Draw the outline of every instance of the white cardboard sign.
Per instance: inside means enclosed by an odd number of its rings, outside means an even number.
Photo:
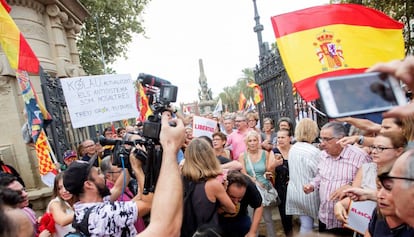
[[[88,76],[69,78],[62,78],[61,81],[63,91],[68,108],[73,128],[83,127],[87,126],[137,117],[138,113],[136,102],[136,95],[133,82],[129,74],[122,74],[118,75],[106,75]]]
[[[194,137],[207,136],[211,138],[212,138],[212,134],[214,133],[217,126],[217,121],[210,119],[198,116],[194,116],[193,119],[193,135]]]
[[[351,201],[350,204],[348,214],[348,223],[344,225],[344,226],[357,232],[361,234],[364,234],[368,227],[369,221],[371,220],[373,211],[377,204],[376,202],[372,201],[356,201],[358,202]]]

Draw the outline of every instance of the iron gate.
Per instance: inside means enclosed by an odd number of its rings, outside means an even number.
[[[256,83],[260,85],[263,91],[264,99],[260,104],[259,109],[261,124],[263,124],[263,118],[268,117],[276,121],[281,117],[289,117],[295,125],[297,121],[306,117],[318,122],[319,127],[327,122],[327,118],[316,111],[321,111],[321,104],[319,100],[308,102],[304,101],[297,93],[294,96],[292,84],[286,72],[279,53],[276,48],[275,52],[269,52],[264,56],[260,58],[260,65],[256,65],[256,68],[254,72]]]
[[[46,108],[51,115],[53,119],[52,123],[45,129],[48,136],[50,144],[58,160],[62,162],[62,158],[64,152],[69,149],[76,150],[77,146],[83,141],[87,139],[91,139],[96,140],[97,136],[97,130],[102,132],[102,128],[98,129],[94,126],[90,126],[85,128],[80,128],[74,129],[71,124],[69,115],[60,80],[60,78],[51,78],[50,75],[41,68],[40,72],[41,86]]]

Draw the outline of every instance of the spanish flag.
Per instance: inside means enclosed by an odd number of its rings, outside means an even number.
[[[11,67],[16,70],[18,69],[30,72],[37,74],[39,71],[39,62],[36,56],[23,36],[19,30],[17,26],[9,14],[10,8],[5,0],[0,0],[0,44],[7,57]]]
[[[140,119],[141,121],[145,121],[148,117],[150,115],[152,115],[152,111],[149,104],[148,98],[145,92],[145,90],[141,83],[137,82],[138,83],[139,97],[139,103],[140,115]]]
[[[288,75],[300,95],[308,102],[319,97],[315,84],[316,80],[320,78],[350,74],[362,72],[367,68],[378,62],[382,62],[404,58],[404,42],[402,30],[404,25],[396,21],[379,11],[356,4],[333,4],[308,8],[272,17],[271,19],[275,34],[278,48]]]
[[[253,88],[253,92],[254,100],[253,98],[254,104],[255,105],[256,105],[262,101],[264,97],[260,86],[258,84],[251,82],[249,84],[248,82],[248,87]]]
[[[239,111],[243,111],[244,109],[245,103],[246,105],[247,100],[245,96],[242,91],[240,91],[239,102],[238,107]]]

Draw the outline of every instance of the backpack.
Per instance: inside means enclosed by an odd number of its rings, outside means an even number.
[[[88,208],[81,222],[76,222],[76,218],[74,217],[72,224],[72,225],[75,230],[75,232],[71,232],[65,235],[65,237],[85,237],[90,236],[90,234],[88,228],[88,223],[90,214],[94,208],[96,206],[91,206],[93,207]]]
[[[183,215],[183,220],[181,228],[181,237],[205,236],[214,236],[221,237],[221,231],[219,227],[211,224],[210,223],[214,216],[216,212],[214,211],[209,218],[208,222],[199,226],[199,224],[197,221],[195,212],[194,207],[192,202],[192,198],[197,182],[190,181],[183,179],[184,188],[184,192]],[[217,234],[218,235],[210,235],[209,232]],[[201,235],[199,234],[204,233]]]

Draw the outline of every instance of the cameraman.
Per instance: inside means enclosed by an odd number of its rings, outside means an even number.
[[[182,121],[176,120],[176,127],[169,127],[167,116],[162,115],[162,126],[160,136],[160,142],[163,147],[163,159],[156,191],[153,195],[141,195],[142,199],[138,199],[137,196],[130,202],[109,202],[107,197],[104,200],[103,196],[108,193],[102,176],[96,167],[89,166],[89,164],[81,162],[73,162],[65,173],[63,179],[65,188],[73,194],[78,197],[80,201],[74,205],[76,221],[81,221],[87,208],[95,207],[90,213],[88,220],[88,230],[91,236],[120,236],[125,228],[128,232],[125,236],[134,236],[136,231],[132,224],[136,221],[138,215],[142,216],[148,213],[151,208],[152,198],[154,204],[152,207],[152,212],[150,224],[139,236],[179,236],[182,219],[182,205],[183,193],[181,180],[176,161],[176,155],[183,141],[184,127]],[[134,172],[141,169],[140,161],[131,156],[130,161]]]

